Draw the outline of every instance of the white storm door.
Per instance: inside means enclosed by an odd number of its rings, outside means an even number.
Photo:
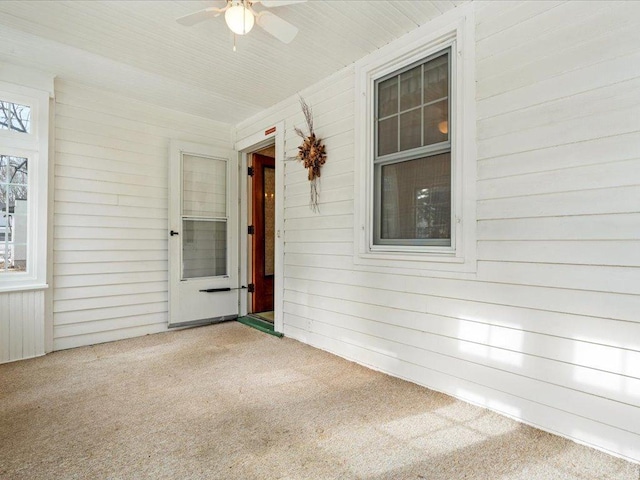
[[[197,144],[172,141],[169,170],[169,327],[192,325],[235,318],[239,311],[238,254],[238,199],[237,156],[235,151]]]

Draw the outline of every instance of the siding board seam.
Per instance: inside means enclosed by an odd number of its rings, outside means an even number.
[[[422,296],[451,300],[469,301],[469,302],[494,306],[503,306],[529,310],[539,312],[547,312],[555,314],[566,314],[570,315],[609,321],[623,322],[629,324],[636,325],[640,322],[633,320],[621,319],[613,317],[605,317],[597,315],[592,315],[580,313],[575,313],[566,311],[545,309],[523,305],[492,302],[474,299],[470,300],[464,297],[454,297],[429,293]],[[402,308],[379,304],[384,306],[398,310],[406,311],[410,311],[418,313],[429,313],[424,310],[417,310],[406,307]],[[290,291],[303,294],[308,294],[308,292],[285,286],[285,291]],[[527,286],[528,288],[541,289],[546,289],[551,287]],[[336,298],[320,295],[314,292],[314,296],[322,298]],[[302,280],[320,283],[329,283],[315,280],[302,279]],[[369,302],[355,302],[365,305],[377,305]],[[358,288],[367,288],[370,290],[379,290],[376,288],[356,286]],[[398,293],[397,291],[389,290],[383,290],[394,293]],[[491,282],[481,281],[478,283],[486,284]],[[638,296],[636,295],[626,295],[629,296]],[[621,295],[617,293],[613,295]]]
[[[581,394],[604,400],[633,408],[637,408],[637,406],[605,397],[567,387],[563,385],[554,384],[540,379],[498,368],[494,366],[488,366],[479,362],[475,362],[450,355],[431,351],[417,347],[412,348],[430,353],[434,355],[451,358],[458,361],[475,365],[485,368],[498,371],[508,375],[511,375],[575,392]],[[347,338],[343,338],[339,341],[355,346],[358,346],[385,356],[420,367],[429,369],[444,375],[453,376],[462,380],[470,381],[502,393],[518,396],[505,390],[498,389],[472,380],[414,362],[410,360],[397,358],[378,350],[373,350],[363,346],[361,343],[353,342]],[[638,435],[636,432],[589,417],[554,406],[523,397],[518,397],[526,400],[533,401],[547,408],[551,408],[614,428],[619,430]],[[391,340],[366,333],[365,335],[369,335],[400,346],[408,346],[405,344]],[[335,341],[335,338],[316,332],[311,332],[315,335],[321,335]],[[343,327],[337,327],[327,324],[337,329],[344,330],[350,329]],[[305,317],[300,317],[310,321],[316,322],[318,321]],[[364,332],[354,331],[355,333],[362,334]],[[301,315],[295,315],[297,318]]]

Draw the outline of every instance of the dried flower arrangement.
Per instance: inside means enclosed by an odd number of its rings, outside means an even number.
[[[310,206],[313,212],[319,212],[318,199],[318,179],[321,175],[321,166],[325,164],[326,160],[326,151],[321,139],[317,137],[314,131],[312,110],[301,96],[300,99],[300,105],[306,121],[309,132],[309,135],[305,135],[301,128],[295,127],[295,132],[304,140],[298,148],[297,160],[303,162],[304,168],[308,169],[308,178],[310,182]]]

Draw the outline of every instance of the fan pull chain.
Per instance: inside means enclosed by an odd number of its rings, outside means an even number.
[[[236,39],[237,37],[235,33],[233,35],[233,51],[236,52]]]

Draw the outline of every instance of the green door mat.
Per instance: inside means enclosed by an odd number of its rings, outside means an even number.
[[[254,317],[248,316],[240,317],[237,320],[237,321],[251,327],[259,330],[263,332],[280,338],[283,337],[283,334],[279,332],[275,332],[273,324],[263,320]]]

